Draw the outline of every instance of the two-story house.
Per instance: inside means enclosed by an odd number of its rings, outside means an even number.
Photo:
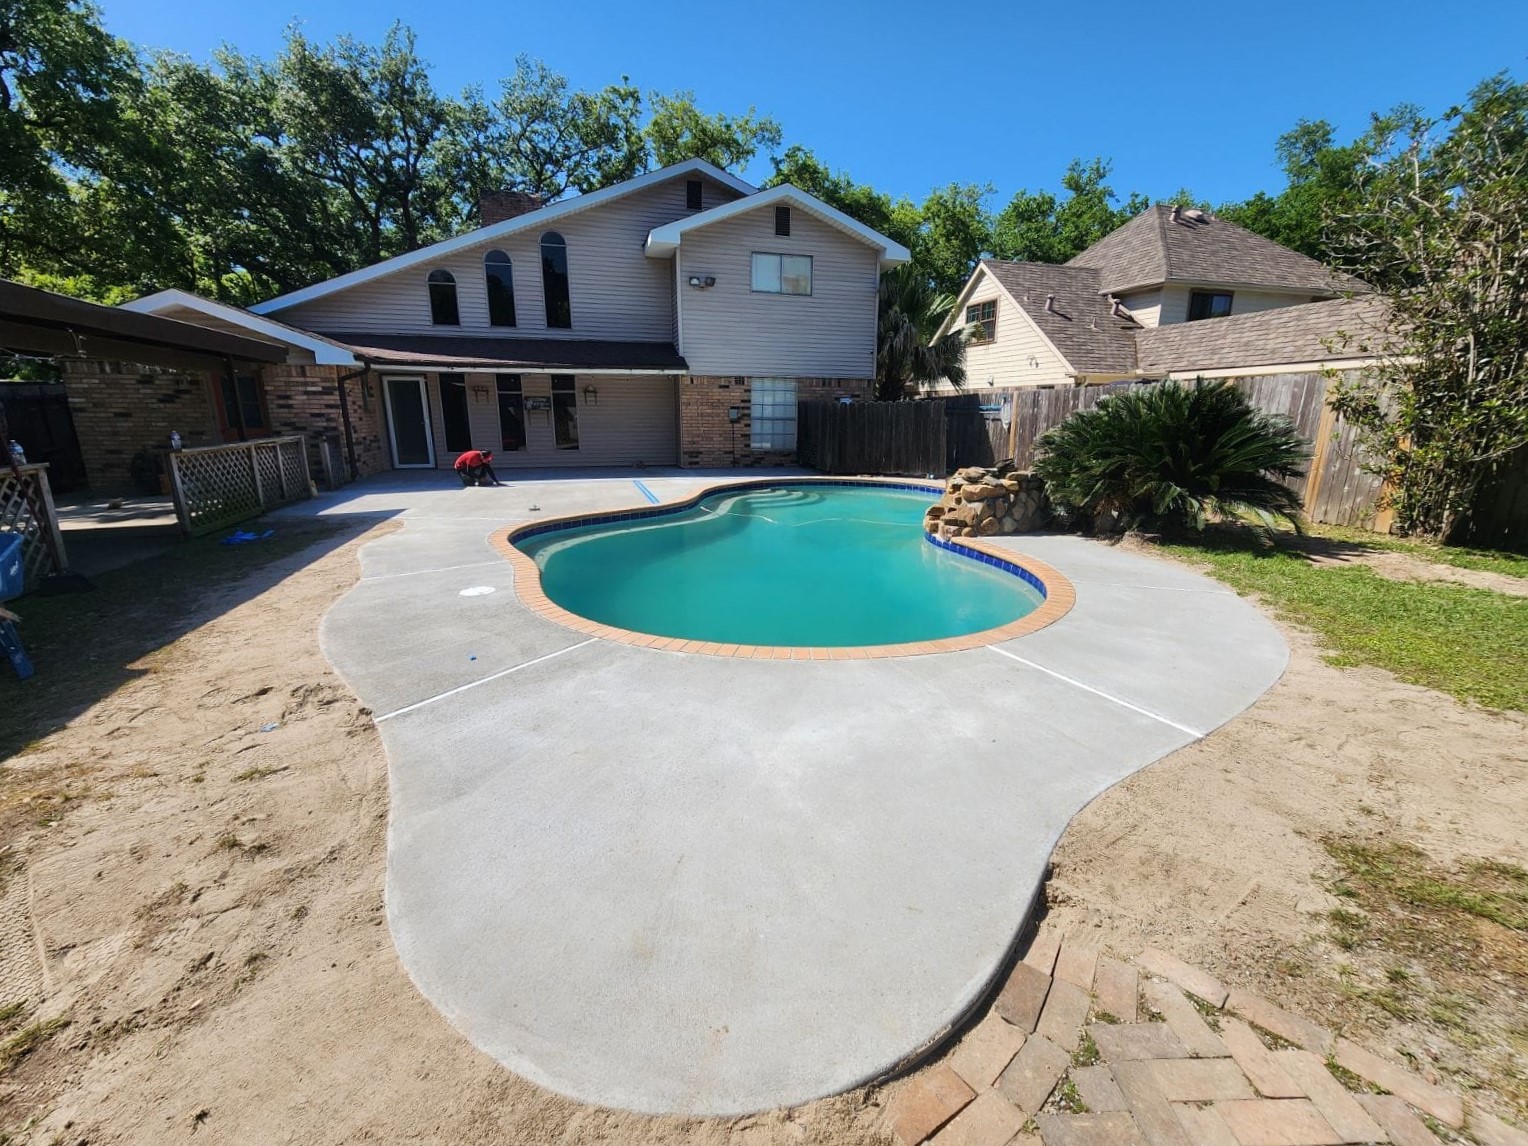
[[[363,473],[389,468],[445,468],[466,448],[492,448],[502,467],[621,465],[768,465],[794,462],[797,401],[867,396],[874,381],[878,282],[882,269],[907,261],[907,249],[788,184],[763,191],[698,159],[662,169],[592,193],[544,204],[523,195],[485,196],[482,225],[470,232],[243,309],[169,289],[125,306],[256,337],[288,348],[287,363],[258,372],[207,378],[200,410],[181,388],[160,395],[147,377],[132,398],[185,403],[183,438],[190,443],[277,432],[332,436]],[[110,373],[109,364],[73,364],[74,391],[108,402],[111,386],[82,387],[82,380]],[[132,406],[127,405],[122,429],[131,430]]]
[[[1221,370],[1292,369],[1295,365],[1337,364],[1342,356],[1328,347],[1349,326],[1364,326],[1374,318],[1367,285],[1239,226],[1197,210],[1164,204],[1152,207],[1062,265],[985,259],[974,270],[939,335],[957,326],[967,327],[967,388],[1062,385]],[[945,382],[929,392],[952,390]]]

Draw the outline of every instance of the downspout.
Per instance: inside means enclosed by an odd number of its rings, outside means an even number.
[[[357,355],[361,362],[360,368],[349,373],[338,375],[337,388],[346,447],[346,452],[351,481],[357,480],[359,476],[352,424],[349,412],[345,389],[345,383],[367,374],[372,368],[365,358]]]
[[[233,418],[233,424],[238,434],[238,440],[242,442],[247,441],[247,436],[242,407],[242,399],[239,392],[238,381],[232,355],[225,355],[225,367],[232,394]]]

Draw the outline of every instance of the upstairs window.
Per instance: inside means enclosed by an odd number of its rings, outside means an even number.
[[[982,344],[995,341],[996,321],[996,300],[990,300],[966,306],[966,324],[972,328],[969,340],[970,344]]]
[[[686,208],[690,210],[702,210],[702,183],[699,179],[686,180]]]
[[[752,256],[751,289],[755,292],[808,296],[812,294],[812,256],[804,256],[754,252]]]
[[[511,260],[505,252],[495,249],[484,257],[484,265],[490,325],[497,327],[515,327],[516,323],[512,268]]]
[[[547,232],[541,239],[542,276],[547,328],[571,329],[571,311],[567,251],[567,244],[561,235],[555,232]]]
[[[460,326],[460,322],[455,281],[453,275],[446,270],[438,269],[430,272],[427,279],[432,323],[436,325]]]
[[[1190,294],[1188,321],[1227,316],[1231,314],[1233,293],[1195,291]]]
[[[783,237],[789,237],[791,233],[791,208],[786,205],[776,205],[775,210],[775,235]]]

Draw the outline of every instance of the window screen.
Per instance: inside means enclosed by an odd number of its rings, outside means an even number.
[[[791,379],[754,379],[751,384],[750,411],[751,435],[750,445],[752,449],[762,451],[790,451],[795,449],[797,416],[796,382]]]
[[[751,275],[751,290],[761,293],[776,293],[807,296],[812,294],[812,256],[790,255],[754,252],[752,256]]]

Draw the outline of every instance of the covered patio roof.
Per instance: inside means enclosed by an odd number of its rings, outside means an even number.
[[[0,279],[0,349],[18,353],[125,360],[144,365],[177,368],[202,368],[231,359],[246,363],[276,363],[286,361],[286,348],[270,342],[153,315],[106,306]]]
[[[476,369],[545,372],[554,371],[664,374],[687,374],[688,366],[671,343],[596,340],[417,335],[391,335],[355,332],[330,333],[325,336],[346,346],[370,365],[446,371]]]

